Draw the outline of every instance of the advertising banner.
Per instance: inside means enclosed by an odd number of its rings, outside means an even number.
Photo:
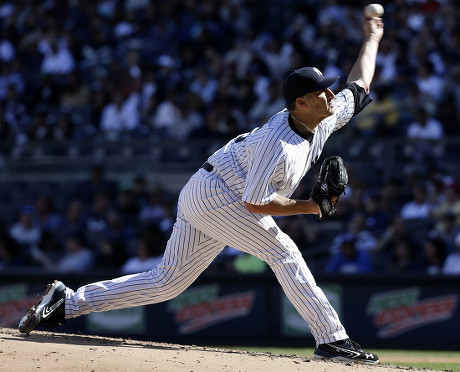
[[[257,294],[255,290],[241,291],[219,295],[221,285],[213,284],[212,285],[200,286],[192,288],[168,302],[166,308],[168,312],[172,312],[176,330],[178,334],[192,334],[222,323],[247,316],[251,313]]]
[[[146,312],[146,308],[143,306],[137,307],[88,314],[85,318],[87,332],[95,334],[142,334],[147,331]]]
[[[90,334],[126,337],[157,341],[202,344],[248,344],[311,345],[314,340],[307,324],[300,316],[283,292],[279,284],[273,277],[267,276],[233,279],[217,276],[196,283],[177,297],[167,302],[100,313],[95,313],[69,320],[63,327],[53,328],[53,332],[79,332]],[[456,330],[460,329],[460,283],[453,278],[419,278],[412,280],[405,278],[389,278],[344,276],[321,278],[318,283],[338,314],[351,338],[357,340],[368,348],[405,348],[459,350],[460,339]],[[25,311],[37,302],[50,281],[48,277],[32,276],[5,276],[0,274],[0,327],[16,328]],[[61,278],[71,289],[98,279],[94,277]]]

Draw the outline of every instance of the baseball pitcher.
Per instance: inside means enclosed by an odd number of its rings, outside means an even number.
[[[348,76],[346,87],[335,95],[329,88],[339,77],[326,77],[315,67],[304,67],[291,72],[284,81],[283,92],[287,108],[272,116],[265,125],[233,139],[209,157],[183,188],[179,196],[177,218],[161,263],[150,271],[86,285],[74,291],[59,281],[50,284],[42,299],[28,311],[19,324],[19,331],[27,334],[40,325],[52,326],[62,324],[65,320],[93,312],[98,312],[157,303],[174,298],[191,285],[221,251],[227,245],[256,256],[269,265],[290,301],[310,327],[316,342],[315,357],[350,361],[379,363],[377,355],[367,352],[349,338],[337,314],[319,287],[294,242],[277,225],[272,217],[299,214],[315,214],[322,220],[333,215],[337,201],[347,185],[348,177],[342,159],[337,156],[326,159],[322,164],[319,178],[310,195],[303,200],[295,200],[290,197],[306,173],[319,158],[328,136],[342,127],[371,101],[368,95],[374,72],[377,49],[384,30],[381,18],[363,18],[364,40],[358,57]]]

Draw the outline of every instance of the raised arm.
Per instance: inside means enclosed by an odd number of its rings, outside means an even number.
[[[363,17],[363,24],[364,40],[359,55],[348,76],[347,83],[354,82],[363,88],[369,94],[370,85],[374,75],[377,52],[380,41],[383,35],[383,23],[381,18],[374,17],[372,18],[367,18]]]

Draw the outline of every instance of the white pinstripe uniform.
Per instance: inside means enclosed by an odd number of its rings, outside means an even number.
[[[90,313],[163,302],[177,296],[193,283],[224,247],[228,245],[253,255],[268,263],[289,299],[309,325],[317,344],[327,343],[348,338],[339,318],[322,291],[318,286],[294,242],[280,230],[271,216],[252,213],[245,208],[244,202],[261,205],[271,202],[278,195],[290,197],[311,166],[319,157],[327,138],[351,119],[355,109],[354,96],[350,89],[343,89],[334,99],[334,114],[318,124],[313,137],[308,140],[304,138],[290,126],[286,109],[274,115],[265,126],[233,139],[209,158],[208,162],[213,165],[213,171],[199,169],[184,187],[179,196],[177,219],[161,264],[150,271],[86,285],[76,291],[66,290],[66,319]]]

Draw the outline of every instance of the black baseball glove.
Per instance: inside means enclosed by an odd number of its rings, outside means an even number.
[[[341,157],[334,155],[325,159],[322,163],[318,179],[314,186],[310,196],[318,205],[320,209],[320,214],[316,216],[322,220],[330,217],[336,212],[335,205],[340,197],[345,191],[346,187],[348,184],[348,174]],[[336,200],[332,201],[334,196],[338,196]]]

